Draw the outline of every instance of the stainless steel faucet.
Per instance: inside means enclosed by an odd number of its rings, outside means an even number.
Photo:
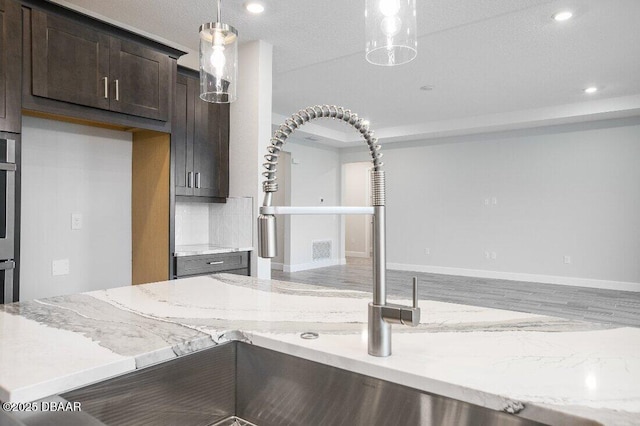
[[[416,327],[420,320],[420,311],[418,307],[417,286],[417,277],[413,283],[413,306],[410,307],[386,303],[386,232],[385,209],[385,176],[382,167],[380,148],[367,122],[350,111],[338,106],[323,105],[305,108],[292,115],[275,132],[266,156],[263,189],[265,196],[258,220],[259,257],[272,258],[276,256],[276,215],[319,214],[372,214],[374,220],[373,241],[373,299],[368,308],[368,353],[374,356],[385,357],[391,355],[391,324],[402,324]],[[356,129],[364,138],[368,145],[372,160],[373,168],[371,176],[372,182],[372,207],[304,207],[272,206],[272,193],[277,191],[276,174],[279,154],[287,138],[299,127],[307,122],[319,118],[330,118],[344,121]]]

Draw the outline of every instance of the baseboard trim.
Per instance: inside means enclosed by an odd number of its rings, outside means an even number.
[[[296,272],[320,268],[330,266],[342,265],[346,264],[346,258],[340,259],[331,259],[301,264],[289,265],[283,265],[283,272]]]
[[[275,270],[282,271],[284,270],[284,264],[271,261],[271,270]]]
[[[583,278],[521,273],[471,269],[447,267],[393,263],[387,263],[388,269],[441,274],[448,275],[456,275],[470,277],[497,279],[531,282],[595,288],[627,291],[640,292],[640,283],[591,279]]]
[[[349,257],[365,258],[369,258],[372,257],[364,252],[358,252],[347,251],[344,256]]]

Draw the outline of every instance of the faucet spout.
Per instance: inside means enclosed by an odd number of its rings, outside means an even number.
[[[258,255],[262,258],[273,258],[277,256],[277,246],[276,217],[272,214],[260,214],[258,217]]]
[[[277,252],[276,239],[276,214],[373,214],[374,223],[373,238],[374,242],[373,253],[373,301],[369,304],[368,321],[368,351],[370,355],[383,357],[391,355],[391,327],[393,323],[415,326],[419,324],[420,312],[417,303],[414,283],[414,307],[387,304],[386,295],[386,255],[385,176],[382,167],[380,148],[367,122],[342,107],[324,105],[305,108],[292,115],[275,132],[265,157],[263,190],[265,194],[264,202],[258,218],[258,253],[260,257],[267,258],[275,257]],[[319,118],[331,118],[344,121],[359,131],[368,144],[373,166],[371,174],[372,207],[288,207],[272,206],[272,193],[277,191],[276,174],[279,154],[287,138],[299,127],[307,122]]]

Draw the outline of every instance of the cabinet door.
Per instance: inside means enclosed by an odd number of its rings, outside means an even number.
[[[163,54],[135,43],[112,38],[111,43],[110,69],[111,93],[112,97],[110,106],[111,110],[138,116],[165,121],[168,121],[169,105],[169,92],[171,85],[170,58]]]
[[[110,101],[108,92],[109,62],[109,36],[91,28],[57,16],[49,15],[37,10],[32,11],[32,85],[33,95],[109,110]]]
[[[172,142],[174,157],[175,195],[193,195],[193,144],[194,122],[194,100],[192,84],[194,80],[178,74],[176,84],[176,96],[174,106],[174,117],[172,127]]]
[[[212,197],[224,198],[228,197],[228,167],[229,145],[229,104],[215,104],[202,101],[198,98],[196,99],[195,114],[194,161],[195,183],[194,195]]]
[[[21,18],[19,5],[12,0],[0,0],[0,131],[5,131],[19,133],[21,129],[21,95],[20,91],[21,73]]]

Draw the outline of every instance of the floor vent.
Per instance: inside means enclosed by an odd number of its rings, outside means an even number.
[[[324,260],[331,259],[332,249],[332,240],[317,240],[312,242],[312,261],[319,261]]]

